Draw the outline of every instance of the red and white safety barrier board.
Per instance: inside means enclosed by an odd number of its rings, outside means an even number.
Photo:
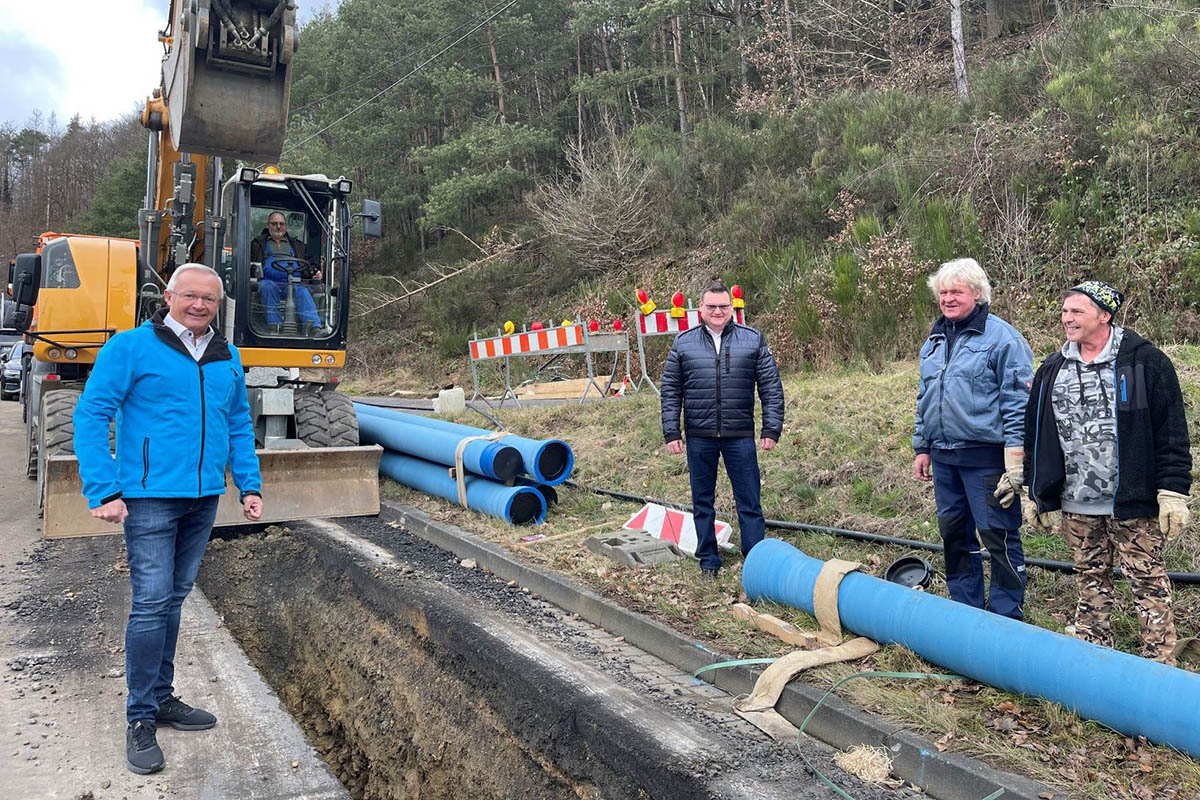
[[[650,336],[664,334],[676,334],[702,324],[699,309],[686,309],[683,317],[672,317],[669,310],[658,310],[648,315],[639,314],[638,319],[639,329],[642,336]],[[734,309],[734,318],[737,323],[743,324],[743,309]]]
[[[543,330],[517,333],[511,335],[472,340],[469,344],[471,359],[477,361],[561,349],[574,346],[580,346],[585,343],[583,324],[551,328]]]
[[[647,503],[621,527],[634,531],[643,531],[654,537],[673,542],[688,554],[695,555],[697,540],[693,514],[668,508],[654,503]],[[727,522],[715,520],[714,526],[718,547],[722,549],[730,549],[731,527]]]

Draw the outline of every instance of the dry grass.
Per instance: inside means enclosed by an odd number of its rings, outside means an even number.
[[[912,410],[917,374],[913,363],[898,363],[880,373],[850,370],[793,376],[784,381],[788,400],[786,434],[776,451],[761,458],[764,509],[768,517],[938,541],[931,488],[910,478]],[[1076,795],[1089,797],[1180,798],[1200,796],[1200,763],[1168,749],[1127,738],[1082,719],[1052,703],[1002,692],[980,684],[857,680],[838,690],[843,697],[934,739],[939,748],[981,757],[997,766],[1021,772]],[[635,505],[560,487],[561,501],[538,533],[568,535],[542,543],[522,544],[520,538],[532,532],[392,484],[386,490],[390,496],[512,549],[523,559],[570,575],[627,607],[651,615],[733,657],[780,656],[787,651],[777,640],[730,617],[727,607],[741,598],[741,556],[730,556],[718,582],[700,583],[693,563],[675,563],[648,570],[625,570],[583,548],[582,539],[608,529],[579,530],[609,520],[613,531],[636,510]],[[657,397],[645,393],[619,401],[535,409],[505,409],[499,416],[511,431],[529,436],[565,438],[576,454],[576,483],[685,503],[689,496],[684,458],[668,456],[661,444]],[[1073,612],[1075,595],[1070,576],[1031,568],[1026,613],[1031,623],[1061,631]],[[843,540],[820,534],[771,531],[814,557],[856,559],[877,575],[906,549]],[[830,666],[806,673],[806,680],[823,688],[858,670],[938,671],[909,651],[890,645],[862,663]],[[1192,347],[1170,347],[1186,394],[1193,444],[1200,439],[1200,350]],[[1200,572],[1199,523],[1166,553],[1171,569]],[[1179,636],[1197,636],[1200,590],[1184,587],[1174,592]],[[1119,649],[1137,652],[1137,627],[1127,587],[1122,586],[1122,601],[1113,625]],[[1069,560],[1070,552],[1059,536],[1026,536],[1027,555]],[[763,610],[805,629],[815,629],[814,621],[795,609],[767,604]],[[722,477],[716,500],[720,518],[736,522],[731,491]],[[939,575],[930,591],[946,595]],[[461,417],[461,421],[484,425],[479,415]],[[925,554],[940,569],[940,556]]]

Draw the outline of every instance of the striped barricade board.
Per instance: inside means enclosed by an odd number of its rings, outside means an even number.
[[[471,360],[478,361],[519,355],[558,351],[570,351],[569,348],[582,348],[585,344],[583,324],[577,324],[536,331],[529,331],[494,337],[471,340],[469,344]]]
[[[700,309],[686,309],[683,317],[672,317],[669,310],[659,310],[647,315],[639,315],[638,320],[640,336],[650,336],[668,334],[675,334],[701,325]],[[744,309],[733,309],[734,320],[740,324],[744,324]]]

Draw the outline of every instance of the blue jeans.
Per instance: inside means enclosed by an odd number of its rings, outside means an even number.
[[[765,528],[760,499],[761,479],[757,458],[755,439],[751,437],[721,438],[690,436],[685,440],[693,507],[693,514],[698,543],[696,553],[703,569],[718,569],[721,565],[715,533],[714,497],[716,485],[718,458],[723,458],[733,491],[737,512],[742,554],[748,554],[751,548],[764,538]]]
[[[951,599],[979,608],[985,607],[980,539],[991,555],[991,583],[988,591],[987,606],[992,612],[1019,620],[1023,619],[1023,604],[1026,581],[1025,563],[1020,535],[1021,515],[1019,499],[1008,508],[999,507],[993,494],[1003,469],[988,467],[981,468],[957,466],[933,460],[934,491],[939,528],[944,543],[947,583]]]
[[[281,304],[286,295],[287,283],[265,279],[259,281],[260,299],[265,311],[267,323],[271,325],[277,325],[282,324]],[[321,323],[311,292],[307,287],[296,285],[294,292],[294,299],[296,310],[301,322],[310,324],[318,328]]]
[[[180,624],[180,609],[194,582],[215,519],[219,495],[195,499],[126,498],[128,514],[124,524],[125,541],[130,570],[131,608],[125,634],[127,698],[127,720],[154,719],[161,701],[173,693],[174,659]]]

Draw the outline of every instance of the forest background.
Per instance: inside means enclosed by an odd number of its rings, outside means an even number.
[[[1029,0],[650,0],[343,0],[335,10],[318,13],[301,31],[283,170],[350,176],[357,196],[383,200],[386,236],[356,247],[351,373],[363,382],[425,389],[465,377],[467,340],[473,331],[566,318],[632,321],[639,285],[664,307],[677,289],[690,296],[713,276],[744,287],[751,322],[767,331],[784,366],[880,365],[913,355],[936,311],[923,279],[943,260],[968,255],[980,260],[996,285],[995,307],[1043,350],[1057,339],[1054,313],[1061,289],[1087,277],[1112,281],[1131,296],[1124,320],[1159,342],[1200,341],[1200,3],[1178,0],[1139,3]],[[146,133],[133,118],[103,123],[36,117],[22,124],[0,122],[0,256],[9,259],[43,230],[132,236],[145,182]]]

